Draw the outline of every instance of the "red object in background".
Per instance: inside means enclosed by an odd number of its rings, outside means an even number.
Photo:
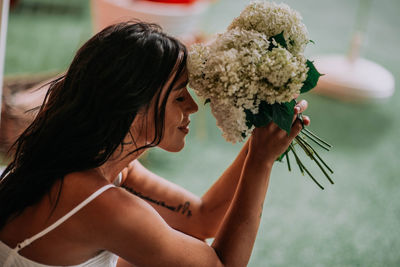
[[[18,4],[18,0],[11,0],[10,3],[10,7],[13,8]]]
[[[170,4],[191,4],[195,2],[196,1],[198,0],[148,0],[146,1],[158,2]]]

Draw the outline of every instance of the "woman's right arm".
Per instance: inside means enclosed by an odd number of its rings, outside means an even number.
[[[250,257],[258,229],[261,218],[263,205],[269,182],[272,166],[275,161],[286,149],[294,138],[300,131],[302,127],[300,122],[296,121],[289,136],[282,130],[272,123],[265,127],[255,129],[251,137],[249,145],[249,150],[243,168],[239,184],[231,205],[212,245],[220,258],[226,266],[246,266]]]
[[[111,203],[105,203],[103,208],[109,219],[100,224],[98,231],[105,234],[98,241],[104,248],[113,252],[128,261],[138,266],[246,266],[249,260],[259,226],[263,203],[267,191],[270,173],[274,160],[285,151],[292,140],[301,130],[301,124],[296,121],[289,136],[272,123],[265,127],[255,129],[250,139],[248,153],[245,160],[236,194],[212,245],[208,245],[204,242],[175,230],[171,228],[151,206],[144,201],[120,189],[107,192],[109,199],[117,199],[118,203],[123,203],[118,211]]]

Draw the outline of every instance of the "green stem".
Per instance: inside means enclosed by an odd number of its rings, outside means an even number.
[[[307,149],[309,148],[305,146],[302,142],[303,139],[299,136],[296,136],[295,140],[304,151],[308,157],[309,156],[311,158],[313,157],[312,153],[314,153],[309,149]]]
[[[314,156],[311,152],[310,156],[311,154],[310,158],[315,161],[318,166],[324,174],[331,184],[335,184],[334,183],[331,178],[330,178],[328,174],[323,167],[319,162]],[[299,140],[303,149],[306,148],[308,152],[309,151],[306,145],[304,144],[302,139],[300,137]]]
[[[311,135],[318,140],[330,148],[332,148],[332,145],[331,145],[325,141],[323,140],[315,134],[309,130],[305,128],[304,127],[302,131],[304,131]]]
[[[289,158],[288,154],[288,150],[287,152],[286,150],[285,155],[288,167],[288,170],[291,171],[291,167]]]
[[[302,167],[303,164],[301,163],[298,157],[295,157],[296,163],[298,164],[300,171],[302,174],[303,175],[304,175],[304,171]],[[297,154],[295,153],[295,149],[293,143],[290,145],[290,149],[292,150],[293,154]]]
[[[297,162],[301,168],[305,170],[306,172],[315,183],[323,190],[324,190],[324,186],[323,188],[312,175],[300,160],[293,148],[293,145],[291,145],[292,151],[295,157]]]
[[[324,149],[328,151],[329,151],[329,147],[327,147],[322,143],[321,143],[316,139],[305,131],[302,131],[302,135],[303,134],[315,143]]]
[[[325,162],[319,155],[315,149],[305,140],[303,138],[303,141],[313,152],[323,164],[333,175],[334,172],[333,171]]]

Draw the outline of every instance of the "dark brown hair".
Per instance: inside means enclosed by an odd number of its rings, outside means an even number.
[[[21,213],[25,208],[38,202],[45,194],[50,192],[51,187],[68,173],[95,168],[106,162],[117,148],[124,145],[123,140],[130,133],[129,129],[138,111],[143,108],[148,109],[152,98],[157,99],[154,111],[155,133],[153,142],[136,150],[156,146],[160,141],[163,135],[165,107],[169,92],[186,67],[187,52],[185,46],[175,39],[163,33],[158,25],[139,22],[125,22],[110,26],[95,35],[80,48],[65,75],[51,82],[50,86],[44,101],[31,125],[23,132],[13,146],[15,152],[12,160],[0,177],[0,229],[13,217]],[[171,77],[175,75],[165,97],[160,99],[161,89]]]

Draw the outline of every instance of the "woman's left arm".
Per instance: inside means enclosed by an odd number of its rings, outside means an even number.
[[[123,181],[122,186],[132,193],[146,200],[151,204],[171,227],[185,233],[203,240],[207,238],[214,237],[231,203],[237,188],[246,156],[248,151],[248,141],[247,141],[232,164],[227,168],[221,176],[201,198],[179,186],[149,171],[136,160],[132,162],[123,172]],[[303,100],[295,106],[295,114],[299,114],[306,110],[308,105],[307,101]],[[304,124],[307,125],[311,122],[307,116],[303,116]]]
[[[236,159],[222,175],[204,195],[200,198],[183,188],[151,172],[147,169],[137,160],[130,163],[128,167],[123,172],[123,182],[121,186],[135,195],[145,200],[152,205],[169,225],[175,229],[203,240],[214,236],[231,202],[237,187],[244,161],[246,157],[248,146],[248,142],[246,142]]]

